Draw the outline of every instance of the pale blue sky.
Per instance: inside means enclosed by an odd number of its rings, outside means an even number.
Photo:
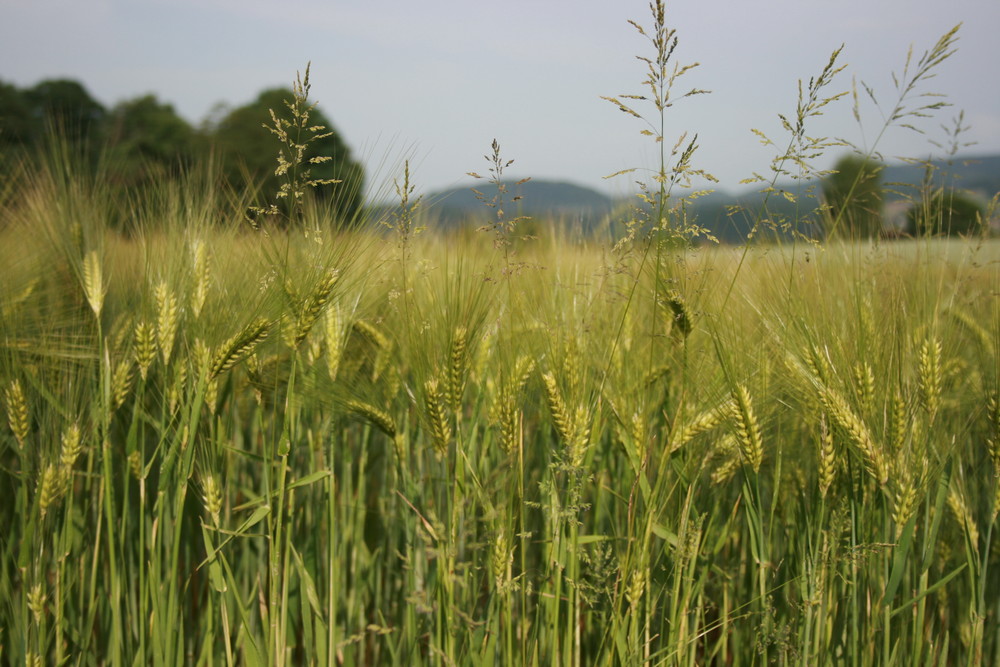
[[[563,179],[613,192],[628,190],[629,180],[603,181],[601,176],[627,167],[654,165],[654,146],[638,133],[643,126],[600,99],[601,95],[642,92],[643,66],[634,56],[652,54],[626,19],[650,25],[647,0],[426,0],[419,2],[392,0],[331,0],[0,0],[0,79],[25,87],[43,78],[77,78],[105,105],[152,91],[194,123],[203,120],[217,103],[243,104],[267,86],[286,85],[312,60],[313,94],[349,144],[367,164],[373,182],[398,174],[403,156],[411,156],[414,180],[425,190],[465,183],[465,171],[486,171],[484,156],[494,136],[500,141],[512,175]],[[926,139],[946,140],[943,129],[961,109],[970,128],[963,140],[979,142],[967,154],[1000,153],[1000,87],[996,86],[1000,2],[993,0],[778,0],[705,2],[688,1],[667,3],[668,23],[679,31],[678,62],[701,64],[679,86],[711,89],[713,94],[683,100],[667,112],[668,141],[686,131],[700,134],[696,165],[716,174],[728,189],[755,170],[765,172],[772,154],[750,132],[752,127],[784,140],[777,113],[794,116],[798,81],[818,74],[833,50],[845,43],[841,61],[849,66],[829,91],[849,90],[853,76],[870,84],[886,107],[896,102],[891,73],[900,71],[912,43],[915,59],[956,23],[963,22],[957,53],[922,90],[944,93],[954,106],[920,123],[929,136],[891,129],[878,145],[886,156],[925,156],[937,150]],[[810,134],[864,140],[846,99],[810,126]],[[883,122],[869,103],[862,120],[869,142]]]

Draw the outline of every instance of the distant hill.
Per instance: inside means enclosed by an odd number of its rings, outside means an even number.
[[[579,226],[585,231],[600,225],[613,213],[635,203],[635,198],[613,199],[593,189],[567,182],[533,179],[519,185],[514,181],[507,182],[505,213],[510,217],[525,215],[541,220],[555,220]],[[754,220],[762,210],[764,199],[759,186],[739,193],[717,191],[693,201],[687,214],[700,225],[709,229],[724,243],[743,243]],[[971,191],[986,202],[1000,191],[1000,154],[933,161],[932,173],[935,184],[950,184],[957,188]],[[427,194],[422,208],[443,225],[452,226],[468,223],[480,223],[491,216],[490,210],[472,193],[473,186],[490,199],[497,189],[485,180],[472,182],[465,186]],[[820,188],[817,180],[798,183],[779,183],[776,187],[796,195],[794,204],[780,195],[772,195],[767,202],[767,210],[772,216],[807,221],[816,209]],[[887,204],[916,195],[927,173],[924,164],[893,164],[885,168],[882,175]],[[807,223],[801,231],[810,233]]]
[[[563,220],[576,223],[595,224],[611,212],[615,201],[596,190],[566,182],[533,179],[519,185],[516,181],[505,181],[507,191],[504,196],[507,217],[522,215]],[[427,204],[426,208],[445,223],[460,223],[471,219],[478,220],[491,216],[491,212],[485,204],[477,199],[471,188],[479,189],[489,201],[496,193],[496,186],[484,180],[471,183],[466,186],[428,194],[424,200]],[[520,200],[514,201],[520,195]]]

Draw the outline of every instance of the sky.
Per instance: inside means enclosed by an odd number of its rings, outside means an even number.
[[[491,142],[499,141],[508,176],[566,180],[611,194],[627,193],[642,171],[607,181],[604,176],[626,168],[656,168],[658,145],[639,132],[647,127],[600,97],[644,93],[645,66],[636,56],[655,56],[650,44],[627,21],[652,26],[648,0],[284,0],[0,0],[0,80],[26,87],[48,78],[76,78],[105,106],[152,92],[195,125],[218,113],[219,104],[244,105],[265,88],[290,84],[311,61],[312,96],[367,169],[370,193],[388,192],[408,158],[413,181],[422,192],[468,184],[467,171],[487,173]],[[860,123],[855,119],[850,95],[828,106],[805,127],[809,136],[843,138],[887,158],[943,156],[932,141],[947,145],[958,114],[964,112],[961,155],[1000,154],[1000,88],[995,84],[1000,6],[998,0],[743,0],[667,1],[667,23],[679,40],[673,59],[680,65],[698,64],[677,81],[676,93],[699,87],[711,93],[680,99],[664,113],[664,135],[670,147],[682,136],[699,138],[692,163],[719,178],[718,189],[737,190],[741,179],[766,171],[777,149],[762,145],[751,129],[759,129],[782,147],[789,140],[777,115],[795,118],[799,84],[819,75],[834,50],[844,46],[837,62],[847,66],[823,92],[861,91]],[[952,106],[914,122],[925,135],[884,122],[899,97],[892,76],[901,77],[909,48],[916,60],[957,23],[962,23],[956,53],[934,70],[937,76],[919,85],[915,93],[941,93]],[[813,164],[828,169],[844,149],[831,149]],[[658,124],[656,109],[637,101],[637,109]],[[873,91],[882,111],[863,92],[862,83]]]

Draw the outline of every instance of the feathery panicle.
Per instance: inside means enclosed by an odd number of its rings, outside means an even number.
[[[928,414],[931,421],[933,421],[940,407],[942,384],[942,366],[941,362],[942,350],[941,341],[935,337],[927,337],[921,344],[918,360],[918,377],[921,401],[922,406]]]
[[[237,363],[252,353],[254,349],[268,337],[270,329],[270,322],[265,318],[258,318],[223,344],[216,354],[212,362],[209,378],[214,379],[222,373],[229,370]]]
[[[157,317],[156,338],[163,362],[165,367],[168,363],[171,355],[178,326],[178,305],[176,297],[172,292],[166,282],[161,281],[155,289],[154,293],[157,310]]]
[[[445,455],[452,436],[451,426],[446,411],[445,396],[441,389],[439,382],[435,377],[426,381],[424,386],[427,415],[431,426],[432,441],[436,452],[439,456]]]
[[[5,401],[8,424],[19,446],[23,450],[28,435],[29,425],[29,414],[27,402],[19,380],[15,378],[5,389]]]
[[[102,273],[101,262],[97,252],[92,250],[85,256],[83,264],[83,271],[84,291],[88,302],[96,317],[100,317],[103,305],[105,291]]]
[[[746,463],[750,465],[755,473],[758,473],[763,460],[763,453],[761,429],[753,408],[749,392],[744,385],[739,385],[732,393],[732,406],[731,410],[736,427],[737,442]]]
[[[881,485],[885,485],[889,478],[889,471],[885,458],[873,438],[870,431],[863,421],[850,407],[845,399],[837,392],[827,387],[823,387],[820,394],[821,400],[827,411],[837,424],[848,433],[852,441],[861,453],[867,470]]]

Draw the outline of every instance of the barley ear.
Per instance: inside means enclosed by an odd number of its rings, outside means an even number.
[[[195,318],[199,317],[207,298],[211,277],[211,273],[209,259],[204,241],[196,238],[192,243],[192,252],[194,283],[191,294],[191,308]]]
[[[466,371],[468,364],[468,356],[467,343],[468,333],[464,325],[456,328],[453,335],[450,353],[448,380],[446,395],[450,409],[457,414],[460,409],[465,387]]]
[[[424,384],[426,408],[431,427],[433,446],[439,457],[445,455],[452,436],[451,427],[446,413],[445,396],[437,379],[430,379]]]
[[[157,321],[156,336],[164,366],[168,365],[173,347],[178,325],[178,306],[176,297],[165,282],[161,281],[157,286],[154,293],[157,309]]]
[[[104,297],[104,289],[100,258],[96,251],[91,250],[84,259],[83,268],[83,276],[85,296],[95,316],[100,317],[103,305]]]
[[[553,374],[549,372],[543,374],[542,378],[548,404],[558,433],[563,442],[567,444],[573,442],[573,425],[560,391]]]
[[[19,380],[15,378],[5,390],[5,400],[8,424],[20,448],[24,450],[29,428],[29,412],[27,403]]]
[[[733,406],[732,410],[736,428],[737,443],[746,463],[750,465],[755,473],[758,473],[763,459],[763,453],[761,429],[753,408],[749,392],[744,385],[739,385],[733,392]]]
[[[836,468],[836,455],[832,430],[828,426],[827,414],[822,414],[820,421],[820,440],[819,463],[819,486],[822,497],[826,497],[827,493],[835,478]]]
[[[225,343],[216,354],[212,362],[209,379],[213,379],[222,373],[230,369],[237,363],[252,353],[256,347],[268,337],[271,323],[265,318],[259,318],[245,327]]]
[[[348,410],[363,417],[382,431],[391,438],[395,438],[397,434],[397,430],[395,422],[391,416],[386,412],[368,403],[357,400],[350,400],[345,404]]]
[[[935,337],[928,337],[921,344],[918,360],[918,376],[921,400],[921,404],[928,414],[929,420],[933,421],[940,407],[942,384],[942,368],[941,364],[942,346],[941,341]]]

